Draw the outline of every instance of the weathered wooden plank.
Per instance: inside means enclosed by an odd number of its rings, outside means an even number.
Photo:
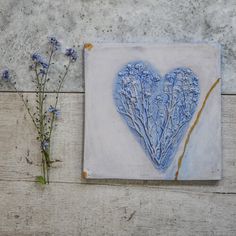
[[[47,0],[36,1],[20,0],[12,0],[4,1],[2,0],[0,6],[0,63],[1,67],[6,66],[14,70],[18,75],[18,88],[23,90],[32,91],[32,87],[28,73],[28,68],[30,61],[30,54],[36,51],[44,51],[47,36],[53,34],[63,41],[65,46],[74,46],[79,49],[80,59],[73,68],[68,80],[65,84],[64,91],[83,91],[84,85],[81,53],[84,42],[145,42],[149,43],[158,42],[190,42],[209,41],[219,42],[222,46],[222,73],[223,80],[222,89],[223,93],[236,93],[235,69],[236,65],[236,42],[236,26],[234,18],[236,11],[234,0],[222,1],[197,1],[187,1],[181,0],[169,1],[139,0],[131,1],[127,0],[105,1],[101,0],[95,1],[73,0],[59,0],[55,3]],[[51,83],[50,90],[53,90],[55,84]],[[8,88],[0,86],[1,90],[5,90]]]
[[[235,167],[236,161],[235,157],[236,147],[236,96],[222,96],[222,105],[223,109],[222,113],[223,153],[223,180],[218,182],[181,182],[143,181],[134,181],[104,180],[94,181],[96,180],[86,181],[81,179],[81,175],[83,151],[83,134],[84,112],[84,96],[81,94],[61,94],[60,105],[63,117],[59,120],[53,140],[53,150],[52,157],[58,159],[62,160],[62,163],[57,163],[51,172],[51,181],[61,182],[80,183],[123,185],[126,184],[132,185],[137,184],[151,185],[158,186],[164,189],[180,189],[185,191],[204,192],[236,192],[236,176]],[[0,180],[26,180],[33,181],[35,177],[40,174],[40,167],[38,166],[40,158],[40,154],[35,136],[34,128],[29,117],[25,111],[20,99],[17,94],[11,93],[0,93],[0,115],[1,119],[0,126]],[[35,94],[28,93],[24,95],[32,98]],[[28,158],[28,162],[33,162],[33,164],[26,163]]]
[[[15,93],[0,93],[0,115],[1,119],[0,126],[0,159],[1,179],[19,179],[30,180],[34,179],[34,176],[40,174],[40,169],[39,165],[41,156],[38,142],[36,139],[36,132],[28,114],[25,109],[19,96]],[[62,112],[62,117],[58,120],[55,135],[52,142],[52,155],[54,159],[59,159],[63,162],[55,164],[56,168],[52,172],[52,180],[58,180],[67,181],[70,179],[72,181],[79,180],[80,175],[83,146],[83,101],[83,95],[77,94],[61,94],[61,103],[59,100],[59,106]],[[35,94],[24,94],[29,100],[34,98]],[[60,173],[62,169],[67,169],[69,171],[65,175]],[[51,94],[47,94],[49,99]],[[77,177],[74,176],[75,172]],[[60,172],[55,171],[56,169]]]
[[[226,194],[202,193],[196,192],[192,193],[165,189],[139,186],[130,187],[120,186],[97,186],[70,184],[57,184],[53,183],[43,189],[32,182],[28,182],[0,181],[0,235],[53,235],[57,236],[68,235],[117,235],[121,236],[126,235],[144,236],[149,235],[200,235],[221,235],[234,236],[236,232],[235,218],[236,214],[236,194]]]

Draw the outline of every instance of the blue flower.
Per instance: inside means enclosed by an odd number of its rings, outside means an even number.
[[[76,50],[72,48],[67,48],[69,49],[66,49],[65,55],[70,58],[71,61],[74,62],[77,60],[78,56]]]
[[[55,108],[51,105],[50,106],[48,110],[49,113],[51,113],[55,114],[56,118],[59,118],[61,114],[60,110],[59,110]]]
[[[49,65],[48,64],[46,61],[41,55],[37,53],[33,53],[31,57],[33,61],[37,64],[41,65],[44,69],[47,69]]]
[[[39,75],[43,76],[42,77],[46,75],[46,71],[43,67],[43,70],[42,67],[39,71]]]
[[[41,148],[45,151],[47,150],[49,146],[49,142],[45,140],[43,140],[41,144]]]
[[[61,47],[61,43],[55,38],[57,37],[51,36],[49,38],[48,36],[48,41],[51,46],[52,46],[53,50],[55,50],[55,51],[60,49]]]
[[[2,72],[2,79],[5,81],[9,81],[10,79],[10,74],[8,69],[4,69]]]

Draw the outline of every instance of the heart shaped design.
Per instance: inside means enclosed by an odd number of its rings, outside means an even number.
[[[189,68],[177,68],[166,74],[163,78],[147,63],[140,61],[130,63],[124,66],[118,73],[114,89],[114,99],[118,111],[122,116],[133,133],[149,157],[153,164],[158,170],[165,171],[170,165],[186,132],[196,109],[198,103],[200,92],[198,78]]]

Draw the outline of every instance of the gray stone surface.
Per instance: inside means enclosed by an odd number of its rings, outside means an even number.
[[[82,92],[84,88],[82,58],[82,47],[85,42],[198,42],[219,42],[222,46],[222,93],[236,93],[236,74],[235,70],[236,66],[236,0],[211,0],[204,1],[196,0],[192,1],[178,0],[171,1],[163,0],[132,0],[112,0],[108,1],[102,0],[61,0],[53,1],[43,0],[39,1],[33,0],[0,0],[0,28],[1,32],[0,37],[0,64],[1,68],[5,66],[15,70],[17,77],[17,85],[20,90],[32,90],[33,88],[30,82],[30,77],[28,74],[28,66],[30,58],[30,53],[40,50],[41,45],[44,49],[47,35],[55,35],[64,42],[67,46],[75,45],[78,49],[80,53],[80,59],[73,68],[69,80],[65,83],[64,91],[73,92]],[[1,84],[1,90],[10,90]],[[48,90],[53,90],[53,84]]]

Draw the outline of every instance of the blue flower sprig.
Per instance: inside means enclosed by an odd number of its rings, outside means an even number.
[[[41,53],[36,52],[31,55],[32,64],[30,65],[30,69],[33,74],[33,83],[35,84],[36,100],[36,106],[32,108],[29,106],[28,99],[24,99],[23,93],[21,93],[17,90],[15,81],[14,83],[11,75],[10,70],[5,68],[2,72],[2,80],[7,83],[11,85],[20,96],[27,111],[36,129],[37,133],[37,140],[39,141],[42,157],[41,156],[42,171],[42,175],[36,177],[36,181],[42,184],[46,184],[49,183],[49,173],[52,163],[59,161],[51,159],[50,150],[51,139],[53,131],[55,121],[61,116],[61,111],[57,108],[58,102],[59,94],[67,77],[71,64],[77,60],[78,56],[77,51],[73,48],[67,48],[64,54],[68,61],[66,65],[64,65],[65,70],[63,74],[58,76],[58,86],[55,92],[55,100],[53,106],[51,103],[48,107],[46,90],[48,82],[50,81],[49,75],[50,73],[50,68],[54,65],[53,60],[55,59],[54,55],[61,53],[62,44],[53,36],[48,38],[48,42],[50,49],[48,54],[48,58],[44,57]]]

